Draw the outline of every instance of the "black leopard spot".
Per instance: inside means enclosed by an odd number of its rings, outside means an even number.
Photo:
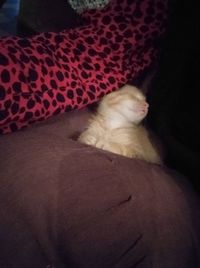
[[[47,75],[48,73],[48,71],[46,67],[44,66],[42,66],[41,70],[43,74],[43,75]]]
[[[48,109],[50,105],[49,101],[45,99],[43,102],[45,109]]]
[[[86,97],[83,101],[83,103],[84,105],[88,103],[88,99]]]
[[[12,71],[13,74],[16,74],[16,69],[13,67],[11,71]]]
[[[1,79],[3,83],[8,83],[10,80],[10,74],[8,70],[4,69],[1,74]]]
[[[33,113],[31,112],[26,112],[23,120],[28,121],[29,120],[33,117]]]
[[[97,62],[94,66],[95,66],[95,70],[98,71],[100,70],[100,66]]]
[[[9,109],[11,107],[12,101],[10,100],[6,100],[8,101],[5,101],[4,105],[5,109]]]
[[[102,37],[100,39],[100,43],[103,45],[107,45],[108,41],[106,38]]]
[[[108,79],[111,84],[114,84],[116,81],[114,77],[109,77]]]
[[[70,39],[75,40],[79,37],[78,36],[75,32],[71,33],[70,32],[69,37]]]
[[[89,49],[88,52],[88,54],[92,57],[96,55],[98,53],[93,49]]]
[[[18,127],[16,123],[11,123],[10,126],[11,131],[14,132],[18,130]]]
[[[44,48],[41,46],[37,46],[36,49],[38,53],[42,55],[43,53],[44,55]]]
[[[81,51],[82,52],[86,51],[86,47],[82,44],[77,44],[77,49]]]
[[[133,35],[132,31],[128,29],[128,31],[127,29],[124,33],[124,36],[128,38],[133,36]]]
[[[108,47],[104,47],[104,53],[108,55],[111,53],[111,49]]]
[[[149,6],[146,10],[146,13],[149,15],[154,15],[155,11],[154,7],[153,6]]]
[[[55,99],[52,101],[52,104],[55,108],[57,105],[57,103]]]
[[[39,64],[39,60],[34,56],[31,56],[30,58],[33,63],[37,65]]]
[[[65,109],[65,112],[70,112],[72,109],[73,108],[69,105],[67,105]]]
[[[56,35],[55,38],[55,42],[58,43],[59,43],[63,42],[64,39],[62,35]]]
[[[102,23],[106,25],[110,24],[111,20],[110,16],[104,16],[102,19]]]
[[[84,71],[83,72],[82,70],[81,75],[84,79],[87,79],[88,78],[88,74]]]
[[[8,53],[9,56],[14,63],[17,64],[18,61],[15,55]]]
[[[115,43],[116,44],[112,44],[112,49],[115,50],[115,51],[119,49],[119,44]]]
[[[105,69],[104,67],[104,71],[106,74],[110,73],[110,70],[107,66]]]
[[[8,50],[9,52],[13,53],[17,53],[17,49],[13,47],[10,47],[9,45]]]
[[[38,103],[41,103],[42,102],[40,96],[39,95],[35,95],[35,98]]]
[[[136,34],[135,37],[136,41],[137,41],[141,40],[143,36],[140,34]]]
[[[100,83],[100,87],[105,90],[107,88],[105,84],[104,83]]]
[[[101,80],[103,80],[103,76],[98,74],[96,76],[97,80],[103,81]]]
[[[109,29],[112,31],[114,31],[118,28],[116,26],[112,24],[112,25],[109,26]]]
[[[125,25],[127,24],[122,23],[120,24],[118,25],[120,26],[118,26],[121,31],[125,30],[127,26]]]
[[[57,85],[56,81],[52,79],[50,82],[51,87],[55,89],[57,89]]]
[[[54,62],[50,59],[52,58],[46,57],[45,60],[48,66],[50,67],[54,66]]]
[[[161,21],[162,21],[162,17],[163,17],[162,13],[158,13],[156,16],[156,20]],[[153,20],[152,16],[151,19]]]
[[[120,58],[119,56],[118,56],[113,56],[111,59],[116,62],[121,59]]]
[[[82,52],[81,51],[77,49],[73,49],[73,54],[77,56],[80,56]]]
[[[88,95],[90,99],[90,100],[94,100],[95,99],[95,95],[93,93],[89,92],[88,91]]]
[[[37,87],[36,83],[30,83],[32,89],[33,88],[37,88]]]
[[[47,94],[51,97],[49,98],[53,98],[54,94],[53,94],[52,90],[48,90]]]
[[[56,98],[58,102],[63,102],[61,103],[65,102],[65,99],[62,94],[58,93],[56,96]]]
[[[76,91],[77,95],[82,96],[83,94],[83,90],[79,88],[77,88]]]
[[[115,16],[114,18],[115,22],[119,23],[123,23],[124,21],[124,16]]]
[[[42,92],[44,92],[48,91],[48,88],[46,84],[42,84],[41,87]]]
[[[77,83],[74,81],[71,82],[71,87],[74,88],[76,87]]]
[[[58,107],[53,113],[53,115],[56,115],[60,113],[61,111],[62,110]]]
[[[25,63],[27,63],[31,60],[28,59],[30,58],[25,55],[26,54],[21,54],[20,56],[20,60]]]
[[[144,22],[147,24],[149,24],[153,22],[154,20],[152,16],[147,16],[144,18]]]
[[[0,54],[0,65],[5,66],[7,66],[9,63],[8,58],[1,53]]]
[[[64,80],[64,76],[62,72],[61,71],[57,71],[56,74],[57,77],[59,81],[63,81]]]
[[[36,109],[35,114],[36,117],[40,116],[40,114],[39,110],[37,110]]]
[[[74,92],[72,90],[68,90],[67,92],[67,96],[69,99],[73,99],[74,97]]]
[[[83,63],[83,68],[87,70],[93,70],[93,67],[86,62]]]
[[[94,44],[95,42],[93,38],[92,37],[88,37],[84,40],[89,44]]]
[[[13,86],[13,90],[17,93],[20,93],[21,91],[21,83],[19,82],[14,82],[12,88]]]
[[[30,69],[29,67],[29,80],[32,81],[36,81],[38,78],[38,74],[34,69]]]
[[[116,42],[121,43],[124,37],[119,35],[117,36],[116,36],[115,40]]]
[[[30,49],[26,49],[28,48],[25,49],[26,53],[31,54],[33,54],[33,51]]]
[[[137,18],[137,19],[141,18],[143,14],[139,7],[140,6],[138,6],[133,13],[133,17]]]
[[[79,105],[82,101],[82,98],[81,97],[77,97],[77,102]]]
[[[26,82],[26,78],[23,72],[20,71],[19,75],[18,76],[19,81],[24,82]]]
[[[64,86],[63,86],[59,87],[60,92],[61,91],[65,91],[64,92],[66,91],[66,87]]]
[[[23,108],[20,108],[20,114],[24,113],[25,111],[25,107],[21,107]]]
[[[69,78],[69,73],[67,72],[64,73],[65,77],[65,78]]]
[[[91,91],[95,93],[96,91],[96,89],[94,85],[90,85],[89,88]]]
[[[13,115],[17,113],[19,109],[19,104],[15,102],[16,103],[13,103],[11,107],[11,111]]]
[[[46,39],[47,37],[47,41],[49,39],[51,39],[52,35],[53,34],[49,32],[45,32],[44,35]],[[45,40],[44,39],[44,41],[45,41]]]
[[[32,46],[31,45],[30,41],[27,39],[21,39],[19,40],[18,41],[18,45],[25,48],[28,47]]]
[[[6,94],[5,88],[4,87],[0,85],[0,100],[3,100],[5,98]]]
[[[35,105],[35,101],[32,99],[30,99],[27,103],[27,107],[28,109],[32,109]]]
[[[147,25],[142,25],[140,28],[140,29],[142,33],[146,33],[149,29]]]
[[[43,36],[39,35],[38,37],[37,35],[37,40],[42,43],[45,42],[45,38]]]
[[[4,120],[7,116],[8,118],[9,112],[7,110],[0,110],[0,121]]]
[[[114,36],[113,35],[111,32],[107,32],[106,35],[107,38],[110,39]]]

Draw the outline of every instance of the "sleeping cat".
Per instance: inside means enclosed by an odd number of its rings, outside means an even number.
[[[129,85],[122,86],[122,88],[103,97],[99,104],[96,115],[93,116],[88,127],[80,136],[78,140],[83,143],[94,146],[98,148],[131,158],[136,158],[145,160],[152,163],[161,164],[160,156],[150,140],[148,131],[145,127],[141,125],[141,121],[144,119],[148,112],[148,105],[142,92],[136,87]]]

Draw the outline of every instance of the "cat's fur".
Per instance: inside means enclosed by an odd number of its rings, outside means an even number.
[[[80,136],[78,140],[83,143],[105,150],[128,157],[142,159],[152,163],[156,163],[160,164],[161,162],[160,156],[150,140],[148,130],[140,124],[147,114],[148,112],[148,105],[142,92],[137,88],[126,84],[124,87],[103,97],[98,107],[96,115],[93,116],[88,127]]]

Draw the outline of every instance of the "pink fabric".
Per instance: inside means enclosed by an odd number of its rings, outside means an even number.
[[[55,114],[82,108],[89,104],[97,101],[105,94],[114,90],[123,85],[149,67],[156,57],[160,40],[165,29],[167,2],[162,0],[122,1],[113,0],[106,8],[97,11],[93,10],[83,13],[84,25],[78,28],[56,33],[43,33],[30,38],[8,37],[0,38],[0,133],[7,133],[19,129],[37,121],[47,118]]]

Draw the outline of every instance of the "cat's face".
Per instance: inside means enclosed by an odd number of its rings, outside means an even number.
[[[111,93],[104,97],[100,105],[108,114],[112,114],[113,116],[117,116],[117,115],[122,117],[129,122],[137,124],[141,122],[147,114],[148,112],[148,104],[146,101],[145,96],[142,94],[143,93],[133,86],[126,85],[121,89],[118,91]]]

